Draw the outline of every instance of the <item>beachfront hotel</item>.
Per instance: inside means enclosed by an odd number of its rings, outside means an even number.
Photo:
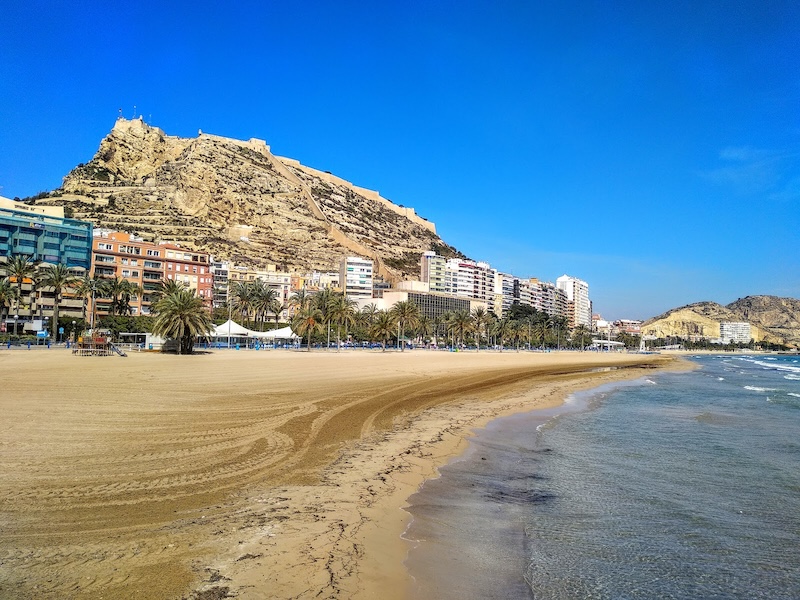
[[[7,270],[3,267],[15,256],[27,257],[31,263],[39,263],[41,267],[48,265],[62,264],[71,269],[73,275],[83,275],[91,266],[91,251],[92,223],[64,217],[63,207],[53,206],[36,206],[0,197],[0,274],[7,275]],[[52,289],[34,286],[33,280],[24,279],[21,288],[21,296],[0,327],[0,331],[15,331],[19,333],[32,333],[46,329],[46,321],[52,318],[55,299]],[[60,317],[80,317],[82,313],[82,300],[65,297],[59,305]]]

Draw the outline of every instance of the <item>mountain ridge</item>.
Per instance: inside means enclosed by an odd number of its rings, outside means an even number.
[[[336,270],[341,257],[354,253],[374,259],[376,274],[391,282],[417,275],[420,255],[429,249],[446,256],[465,256],[438,236],[434,224],[416,214],[414,209],[395,204],[377,192],[359,187],[337,176],[302,165],[298,160],[273,155],[266,142],[254,138],[244,141],[199,132],[196,138],[173,137],[139,119],[129,120],[120,117],[91,160],[67,173],[61,187],[36,203],[62,205],[76,218],[92,221],[98,227],[128,231],[153,241],[167,241],[211,253],[223,260],[254,267],[272,264],[286,270]]]
[[[747,322],[751,324],[751,335],[756,342],[762,341],[800,347],[800,300],[769,295],[754,295],[741,298],[725,306],[712,301],[698,302],[671,309],[644,322],[641,327],[642,334],[660,337],[670,337],[675,336],[685,338],[692,336],[715,338],[720,337],[719,323],[724,321]]]

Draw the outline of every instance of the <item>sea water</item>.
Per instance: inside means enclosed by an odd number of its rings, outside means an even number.
[[[442,468],[440,478],[429,481],[409,500],[412,522],[405,536],[414,541],[406,564],[414,580],[414,598],[603,599],[800,599],[800,363],[796,356],[735,355],[693,357],[701,368],[688,372],[656,372],[644,378],[574,395],[560,411],[539,412],[499,419],[477,434],[465,455]]]

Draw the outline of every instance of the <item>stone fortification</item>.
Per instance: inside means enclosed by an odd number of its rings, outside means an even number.
[[[173,242],[248,266],[278,265],[283,269],[312,270],[335,270],[341,257],[355,253],[374,259],[377,273],[391,280],[417,276],[420,254],[431,249],[446,253],[458,253],[436,235],[434,225],[418,216],[412,209],[400,207],[369,190],[365,190],[332,175],[302,166],[299,162],[275,157],[264,140],[241,141],[200,132],[196,138],[173,137],[139,119],[127,120],[120,117],[91,160],[75,168],[64,179],[62,187],[37,203],[64,207],[77,218],[89,220],[97,226],[135,233],[147,239]]]
[[[436,233],[436,228],[434,223],[416,214],[415,209],[398,205],[387,199],[382,197],[378,191],[371,190],[357,186],[348,181],[338,177],[330,173],[318,170],[301,164],[298,160],[285,157],[275,157],[286,164],[303,171],[314,177],[316,177],[325,182],[348,188],[358,195],[382,204],[389,209],[417,224],[429,229],[431,232]]]

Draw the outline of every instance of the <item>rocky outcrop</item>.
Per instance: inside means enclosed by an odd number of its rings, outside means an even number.
[[[724,321],[735,322],[748,322],[751,326],[751,335],[756,342],[766,341],[796,347],[800,346],[800,300],[770,296],[749,296],[725,306],[712,302],[701,302],[673,309],[644,322],[641,329],[644,335],[652,335],[659,338],[676,337],[687,339],[694,337],[701,338],[720,338],[720,323]]]
[[[62,187],[37,203],[62,205],[77,218],[88,220],[101,227],[133,232],[147,239],[173,242],[249,266],[277,265],[281,269],[305,271],[337,269],[342,255],[360,254],[375,259],[378,273],[390,280],[417,277],[421,253],[431,249],[450,256],[464,256],[439,238],[433,225],[410,210],[336,177],[301,165],[298,161],[274,156],[263,140],[242,141],[200,133],[197,138],[182,138],[168,135],[140,120],[119,119],[90,162],[77,167],[65,177]]]

